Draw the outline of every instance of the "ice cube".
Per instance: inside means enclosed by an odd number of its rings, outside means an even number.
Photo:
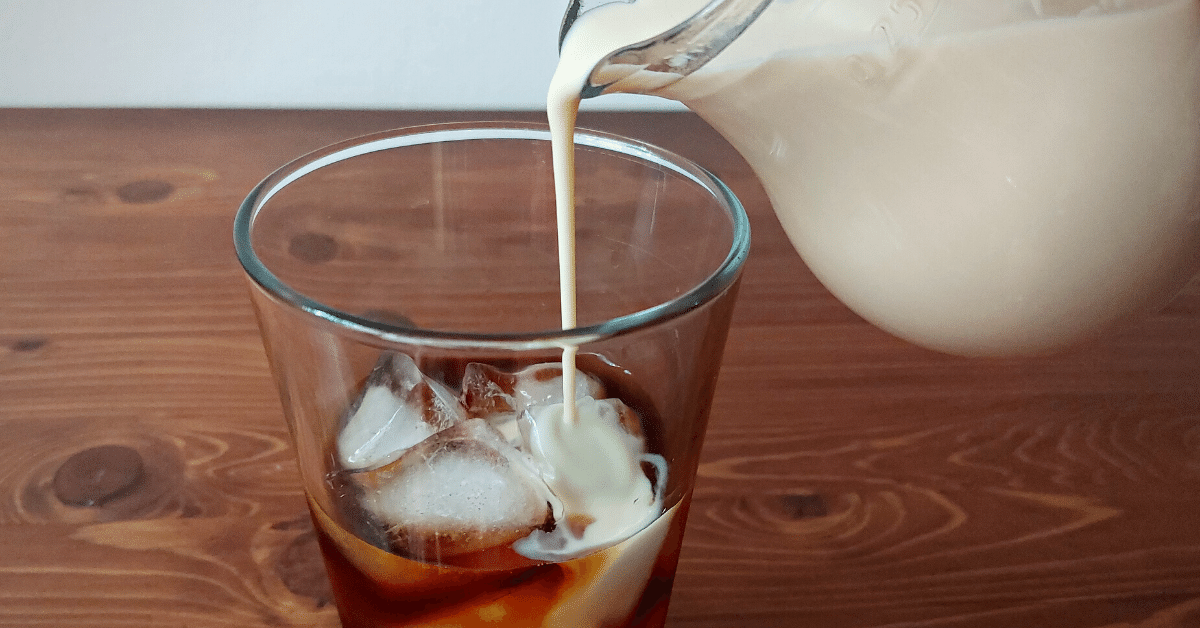
[[[599,400],[599,403],[607,407],[607,411],[615,415],[615,422],[629,435],[637,439],[644,452],[645,446],[645,438],[640,417],[637,412],[632,409],[619,399],[614,398]]]
[[[378,469],[352,474],[362,491],[362,504],[386,529],[394,550],[419,559],[432,561],[511,544],[538,529],[547,530],[554,528],[553,508],[556,500],[532,467],[526,456],[509,445],[501,434],[481,419],[468,419],[431,437],[410,449],[396,461]]]
[[[515,413],[518,408],[513,397],[516,381],[516,375],[485,364],[470,363],[465,367],[462,385],[462,402],[471,418],[479,418],[498,413]]]
[[[467,416],[473,418],[483,418],[501,433],[509,443],[515,447],[521,447],[521,436],[518,424],[518,404],[513,395],[516,378],[514,374],[485,364],[469,363],[465,368],[460,399],[467,412]]]
[[[520,415],[513,413],[499,413],[488,416],[485,420],[488,424],[501,434],[504,439],[512,446],[518,449],[524,448],[520,419]]]
[[[514,373],[508,372],[486,364],[469,363],[464,372],[461,400],[470,418],[484,418],[504,436],[510,444],[518,448],[523,447],[519,419],[522,413],[532,408],[563,402],[562,363],[543,363],[530,366]],[[599,379],[577,370],[576,383],[576,398],[603,396],[604,389]]]
[[[564,402],[562,375],[563,375],[562,363],[544,363],[530,366],[514,374],[513,397],[517,402],[519,411]],[[596,377],[576,369],[576,399],[590,397],[599,399],[605,396],[603,385]]]
[[[337,448],[342,466],[348,470],[367,469],[381,466],[396,460],[409,448],[427,438],[465,419],[467,414],[455,394],[443,385],[423,375],[410,356],[398,353],[388,353],[383,356],[368,378],[361,396],[352,407],[348,418],[337,438]]]

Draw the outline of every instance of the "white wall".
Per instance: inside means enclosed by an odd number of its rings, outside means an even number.
[[[0,107],[240,107],[436,109],[538,109],[544,107],[544,94],[556,60],[558,27],[568,0],[0,0]],[[676,104],[652,98],[614,96],[588,102],[592,108],[677,108]]]

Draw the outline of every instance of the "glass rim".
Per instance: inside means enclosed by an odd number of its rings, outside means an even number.
[[[723,294],[739,277],[750,247],[750,223],[742,205],[727,185],[703,167],[679,155],[644,142],[606,132],[577,128],[575,144],[639,159],[667,169],[705,188],[723,206],[731,221],[732,238],[729,253],[705,279],[677,297],[651,307],[586,326],[526,332],[488,333],[437,330],[391,324],[352,314],[314,300],[281,280],[260,260],[253,247],[251,233],[256,216],[271,197],[292,182],[320,168],[372,152],[426,144],[495,139],[550,141],[550,132],[546,123],[504,122],[462,122],[404,127],[343,140],[303,155],[282,166],[258,183],[241,203],[235,217],[233,234],[236,254],[247,277],[274,300],[333,325],[389,343],[402,343],[451,348],[481,347],[518,350],[561,348],[580,345],[621,334],[678,317]]]

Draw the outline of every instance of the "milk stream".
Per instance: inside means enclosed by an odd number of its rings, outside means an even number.
[[[607,546],[650,525],[666,526],[671,511],[662,515],[662,492],[668,470],[664,459],[656,454],[639,455],[615,422],[602,420],[590,399],[576,400],[576,346],[564,345],[562,357],[564,402],[530,416],[536,455],[557,472],[550,486],[568,512],[586,513],[597,520],[587,527],[583,539],[572,539],[560,533],[555,539],[542,539],[536,535],[518,545],[518,551],[529,556],[545,556],[543,546],[567,545],[560,553],[579,553],[591,548]],[[574,132],[582,87],[593,65],[619,41],[645,33],[645,38],[656,33],[652,30],[684,19],[679,3],[665,5],[669,10],[655,13],[657,20],[640,20],[643,30],[633,33],[600,27],[597,34],[617,34],[617,38],[600,37],[576,39],[574,46],[583,45],[584,51],[566,47],[548,91],[547,110],[551,135],[556,204],[562,328],[569,329],[577,326],[576,292],[574,156]],[[657,493],[653,490],[641,467],[645,462],[658,467]],[[645,553],[644,560],[649,560],[653,552]]]
[[[574,36],[578,29],[573,29],[565,42],[547,94],[547,111],[552,143],[552,156],[555,186],[562,327],[569,330],[577,325],[576,293],[574,161],[574,131],[583,88],[592,69],[600,59],[620,46],[653,36],[690,16],[705,3],[701,0],[671,0],[670,2],[646,3],[637,6],[620,3],[600,7],[585,14],[585,36]],[[562,359],[564,374],[563,380],[565,405],[562,420],[570,422],[577,420],[573,393],[577,347],[564,346]],[[638,19],[630,21],[623,7],[635,10]]]
[[[636,443],[630,443],[617,422],[602,419],[593,400],[576,398],[576,346],[563,346],[562,361],[564,403],[530,414],[531,439],[536,458],[555,472],[547,480],[566,513],[584,513],[594,519],[581,539],[572,538],[561,525],[548,540],[536,535],[516,547],[521,554],[536,557],[553,557],[542,547],[565,546],[557,552],[570,555],[590,548],[603,547],[632,534],[652,523],[662,510],[662,492],[667,472],[665,460],[657,454],[639,455]],[[555,183],[562,320],[563,329],[571,329],[577,325],[574,199],[574,151],[573,138],[581,84],[567,83],[555,85],[559,92],[551,92],[550,100],[558,106],[549,106]],[[658,488],[654,490],[642,470],[643,461],[658,466]]]
[[[555,102],[548,107],[552,146],[552,157],[555,189],[560,291],[561,324],[564,330],[574,328],[577,323],[575,236],[574,151],[573,140],[575,121],[580,99],[578,90],[573,96],[569,93],[553,94],[549,97]],[[577,346],[563,346],[562,354],[564,403],[563,420],[569,423],[576,422],[577,409],[574,400]]]

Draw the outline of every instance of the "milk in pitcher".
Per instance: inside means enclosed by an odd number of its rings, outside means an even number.
[[[685,78],[642,71],[609,89],[655,94],[684,102],[728,139],[757,173],[788,236],[812,271],[832,293],[867,320],[907,340],[942,351],[970,355],[1009,355],[1048,352],[1081,341],[1166,302],[1195,271],[1200,259],[1200,3],[1195,0],[1078,1],[776,0],[754,24],[713,61]],[[667,23],[698,8],[694,0],[642,0],[599,7],[581,16],[567,36],[550,98],[551,119],[578,106],[571,98],[606,52],[651,36]]]

